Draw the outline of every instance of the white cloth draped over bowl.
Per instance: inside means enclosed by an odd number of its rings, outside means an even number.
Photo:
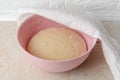
[[[27,18],[31,16],[31,15],[33,15],[28,13],[33,13],[33,14],[35,13],[43,16],[47,18],[51,19],[60,23],[68,26],[75,29],[79,30],[88,34],[96,38],[100,39],[102,46],[103,53],[106,61],[110,68],[115,80],[119,80],[120,78],[120,44],[111,36],[110,36],[100,21],[100,20],[95,17],[94,18],[94,14],[86,12],[76,12],[78,13],[73,12],[60,10],[44,9],[39,9],[41,10],[37,10],[25,11],[19,10],[20,13],[22,13],[22,17],[20,17],[18,21],[18,25],[22,23],[22,21],[23,21]]]

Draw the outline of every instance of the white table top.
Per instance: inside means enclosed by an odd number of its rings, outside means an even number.
[[[88,58],[83,64],[76,68],[70,71],[62,73],[51,73],[42,71],[31,63],[26,57],[24,54],[24,52],[20,47],[18,44],[17,39],[16,32],[17,34],[17,26],[16,22],[8,21],[10,22],[0,22],[0,80],[62,80],[60,79],[65,80],[113,80],[113,78],[112,73],[111,73],[109,68],[103,56],[101,48],[100,43],[98,42]],[[106,28],[110,33],[110,34],[116,38],[120,41],[120,35],[118,36],[117,37],[114,33],[118,34],[118,32],[114,31],[110,31],[114,23],[112,22],[103,22]],[[118,24],[117,21],[116,23]],[[118,29],[117,27],[116,30]]]

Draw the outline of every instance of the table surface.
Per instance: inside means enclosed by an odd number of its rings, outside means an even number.
[[[24,54],[24,52],[20,47],[18,43],[16,34],[18,29],[16,22],[10,21],[6,21],[8,22],[0,22],[0,80],[62,80],[60,79],[65,80],[114,80],[111,72],[105,60],[101,49],[101,45],[98,41],[95,47],[92,51],[90,55],[85,62],[76,68],[70,71],[62,73],[51,73],[42,71],[31,63],[26,57]],[[111,35],[119,41],[120,41],[120,35],[115,36],[117,35],[115,34],[119,34],[118,27],[120,31],[119,23],[120,24],[119,22],[103,22],[103,23],[105,27]],[[115,27],[114,28],[114,29],[111,28]]]

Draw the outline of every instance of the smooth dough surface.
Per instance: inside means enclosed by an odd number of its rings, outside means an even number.
[[[49,28],[42,30],[36,34],[32,37],[28,44],[27,49],[30,53],[40,58],[50,60],[64,60],[73,58],[79,56],[85,52],[86,50],[87,52],[86,43],[84,40],[79,34],[72,30],[64,28],[60,28],[52,27],[50,28]]]

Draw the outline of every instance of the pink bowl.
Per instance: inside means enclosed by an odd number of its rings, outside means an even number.
[[[81,63],[85,61],[85,60],[88,56],[95,45],[97,40],[97,39],[90,36],[82,32],[72,29],[73,30],[80,34],[85,40],[87,45],[88,50],[81,56],[76,57],[71,59],[58,61],[47,60],[39,58],[35,56],[34,56],[28,52],[26,51],[26,47],[28,43],[32,36],[33,36],[39,31],[46,28],[53,27],[53,26],[56,27],[64,27],[68,28],[68,27],[64,25],[59,23],[43,17],[39,15],[35,14],[34,14],[28,18],[19,25],[18,36],[18,40],[21,46],[25,51],[26,56],[35,64],[33,65],[37,65],[40,69],[51,72],[62,72],[70,70],[76,67],[81,64]],[[71,29],[70,27],[69,29]]]

